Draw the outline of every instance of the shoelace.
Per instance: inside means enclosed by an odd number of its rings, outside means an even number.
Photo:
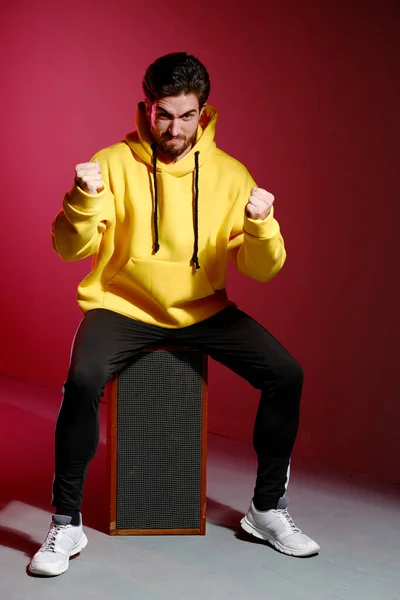
[[[55,552],[55,548],[56,544],[61,537],[64,526],[53,524],[50,529],[45,541],[41,549],[42,551],[46,551]]]
[[[293,533],[301,533],[301,531],[295,524],[287,509],[286,508],[284,509],[277,509],[276,511],[279,515],[281,519],[282,522],[288,527],[292,534]]]

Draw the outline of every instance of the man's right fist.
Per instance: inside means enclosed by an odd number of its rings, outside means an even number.
[[[87,163],[78,164],[75,168],[76,178],[77,185],[84,191],[94,195],[100,192],[104,189],[104,183],[102,179],[100,165],[98,162],[89,162]]]

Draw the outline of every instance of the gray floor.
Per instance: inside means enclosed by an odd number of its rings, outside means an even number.
[[[282,555],[269,547],[238,534],[237,524],[247,508],[254,481],[255,462],[253,452],[249,445],[210,435],[209,443],[208,478],[208,520],[206,536],[134,537],[111,537],[90,526],[85,527],[90,542],[82,554],[71,561],[69,571],[60,577],[47,579],[28,576],[26,570],[30,555],[43,540],[48,528],[51,513],[36,502],[29,503],[21,492],[32,480],[32,464],[40,464],[41,450],[34,456],[34,440],[38,433],[50,437],[53,413],[39,404],[40,431],[32,429],[27,445],[30,461],[26,473],[18,472],[18,466],[8,483],[11,490],[0,514],[0,531],[2,538],[0,549],[0,600],[122,599],[156,600],[400,600],[400,486],[372,481],[353,474],[342,473],[294,460],[290,488],[290,510],[297,524],[320,543],[322,550],[319,556],[307,559],[298,559]],[[8,413],[8,428],[15,427],[16,444],[28,436],[18,433],[27,413],[16,400]],[[86,515],[92,506],[105,506],[93,491],[100,488],[94,466],[83,522],[91,521]],[[11,406],[11,401],[3,396],[3,405]],[[38,475],[38,487],[45,478]]]

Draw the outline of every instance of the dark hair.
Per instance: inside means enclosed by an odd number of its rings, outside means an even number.
[[[206,103],[210,92],[210,82],[208,73],[204,65],[195,57],[184,52],[178,53],[171,53],[159,58],[147,68],[142,84],[144,94],[146,99],[152,103],[165,97],[172,96],[178,96],[182,94],[195,94],[198,99],[200,109]]]

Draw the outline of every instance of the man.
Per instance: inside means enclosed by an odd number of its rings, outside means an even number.
[[[68,569],[69,558],[87,546],[80,512],[85,474],[98,444],[98,406],[106,385],[144,346],[167,344],[189,345],[198,348],[246,379],[262,393],[254,430],[254,446],[258,460],[256,485],[248,514],[240,521],[244,530],[273,544],[280,552],[303,557],[319,552],[319,546],[296,527],[288,513],[286,495],[290,458],[297,433],[303,376],[301,367],[262,326],[238,309],[227,297],[225,287],[227,256],[243,274],[265,283],[281,270],[286,256],[282,237],[273,210],[274,196],[257,186],[244,166],[217,148],[214,139],[217,111],[206,104],[211,86],[206,68],[195,58],[182,52],[159,57],[147,70],[143,82],[145,101],[138,106],[135,132],[128,135],[125,140],[98,153],[90,162],[77,165],[74,185],[53,225],[53,246],[66,262],[94,256],[93,269],[78,287],[78,302],[84,314],[75,339],[63,400],[56,426],[55,471],[52,500],[56,510],[46,541],[31,561],[30,572],[45,575],[59,575]]]

